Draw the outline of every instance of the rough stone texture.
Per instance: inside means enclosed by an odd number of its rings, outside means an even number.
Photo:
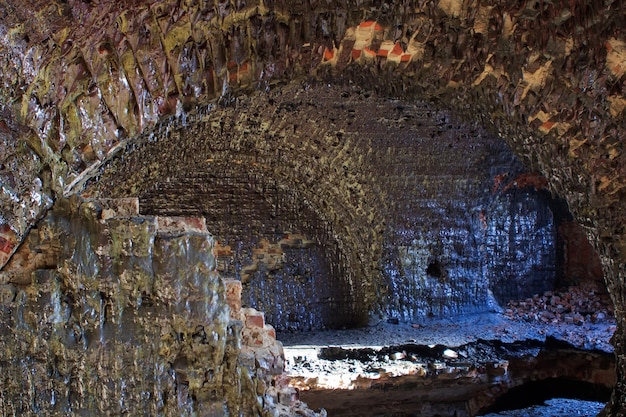
[[[272,381],[284,371],[283,345],[276,341],[274,329],[264,323],[262,314],[253,310],[229,309],[241,303],[238,292],[230,292],[216,272],[212,236],[207,233],[203,218],[173,218],[138,216],[136,200],[81,201],[73,199],[58,201],[51,213],[29,233],[27,241],[16,255],[26,253],[27,267],[12,261],[0,275],[1,300],[0,331],[3,343],[0,359],[2,367],[0,403],[3,414],[77,415],[98,413],[104,415],[137,414],[166,415],[267,415],[284,391]],[[287,413],[293,402],[284,402]],[[39,254],[44,261],[33,261]]]
[[[592,417],[597,415],[604,408],[605,403],[601,402],[569,399],[564,398],[547,400],[543,405],[536,405],[522,409],[512,410],[486,414],[484,417],[569,417],[576,414],[580,417]]]
[[[555,216],[550,207],[550,197],[542,193],[538,194],[531,188],[514,189],[514,191],[506,193],[489,205],[485,212],[484,238],[480,242],[485,246],[481,254],[486,258],[484,272],[490,283],[490,288],[499,304],[503,305],[509,300],[531,296],[554,288],[559,276],[557,269],[561,266],[557,260],[557,228]]]
[[[563,221],[559,226],[559,235],[562,240],[564,261],[563,262],[565,269],[562,275],[563,281],[558,284],[565,286],[570,285],[577,285],[583,283],[596,283],[603,285],[603,276],[601,260],[589,242],[583,228],[578,224],[572,221]]]
[[[221,104],[236,104],[236,95],[243,89],[271,90],[275,82],[310,74],[377,88],[386,94],[427,99],[472,118],[501,135],[528,164],[548,177],[550,189],[567,200],[577,221],[581,222],[599,253],[618,320],[616,343],[618,381],[613,402],[606,408],[609,415],[621,415],[626,407],[625,286],[626,244],[622,204],[626,190],[622,144],[624,128],[626,48],[623,26],[624,5],[614,0],[586,1],[463,2],[456,0],[433,2],[283,2],[232,2],[202,3],[173,1],[88,3],[79,1],[53,2],[3,1],[0,5],[2,48],[0,99],[2,106],[2,201],[0,216],[4,253],[11,252],[55,196],[76,193],[87,178],[97,174],[100,163],[118,152],[140,132],[149,130],[163,115],[174,114],[184,120],[184,111],[219,98]],[[350,247],[352,229],[334,237],[340,250]],[[363,219],[372,213],[377,201],[363,202]],[[372,264],[365,258],[364,267],[353,274],[367,276]],[[336,231],[344,226],[322,218]]]
[[[524,395],[523,387],[535,384],[548,395],[557,394],[566,386],[573,390],[579,382],[582,395],[599,400],[607,398],[615,380],[613,356],[599,351],[580,351],[565,343],[551,340],[544,344],[533,341],[505,343],[497,341],[479,340],[459,346],[407,344],[377,348],[361,348],[321,347],[312,352],[290,352],[303,355],[290,357],[292,384],[301,390],[301,397],[314,407],[325,403],[329,414],[339,416],[416,415],[425,417],[448,416],[475,416],[497,407],[501,398],[518,389],[520,397]],[[532,390],[525,394],[531,396]]]
[[[235,108],[216,108],[206,115],[190,114],[189,119],[201,118],[199,122],[172,126],[154,144],[147,135],[133,144],[136,151],[105,166],[96,185],[87,187],[91,195],[140,196],[140,211],[147,214],[206,215],[208,228],[221,239],[217,252],[221,272],[243,280],[243,303],[265,311],[270,322],[280,330],[336,328],[361,324],[366,313],[380,314],[406,320],[479,311],[492,308],[491,290],[502,305],[512,298],[521,298],[552,289],[557,279],[557,202],[547,194],[545,178],[527,172],[503,142],[476,126],[461,122],[425,103],[392,101],[360,88],[310,84],[277,88],[271,93],[239,98]],[[283,156],[297,149],[286,161]],[[182,144],[180,152],[171,151]]]

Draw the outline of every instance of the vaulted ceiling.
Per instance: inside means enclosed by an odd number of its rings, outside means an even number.
[[[5,264],[31,226],[47,212],[57,197],[79,194],[101,177],[105,166],[143,149],[139,144],[167,135],[168,126],[195,125],[214,109],[237,109],[238,97],[269,94],[292,82],[358,86],[388,98],[429,102],[500,136],[530,168],[538,170],[548,179],[550,190],[566,199],[575,217],[586,228],[602,258],[608,285],[619,313],[626,304],[626,239],[624,202],[626,194],[626,156],[623,151],[626,99],[626,37],[623,17],[626,10],[620,1],[537,0],[509,2],[448,0],[375,2],[295,1],[109,1],[104,3],[77,0],[25,1],[0,1],[0,186],[0,266]],[[367,219],[377,202],[361,200],[360,218]],[[299,161],[299,148],[293,147],[282,156],[286,161]],[[160,170],[146,166],[146,175]],[[618,337],[616,351],[625,350]],[[241,150],[231,149],[234,158]],[[337,133],[325,126],[325,133]]]

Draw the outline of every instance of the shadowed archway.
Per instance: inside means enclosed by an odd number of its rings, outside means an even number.
[[[624,381],[624,266],[626,258],[623,203],[625,190],[623,141],[625,97],[623,10],[622,2],[609,1],[514,2],[394,2],[383,5],[312,2],[205,3],[157,1],[146,4],[115,2],[98,5],[81,1],[33,3],[4,2],[0,35],[6,45],[0,89],[2,189],[0,219],[0,263],[5,264],[29,228],[47,211],[56,196],[80,193],[87,180],[98,175],[103,162],[138,142],[137,138],[164,118],[174,114],[182,124],[188,110],[215,100],[234,105],[242,93],[271,90],[277,82],[311,76],[365,86],[396,97],[427,99],[464,117],[478,118],[483,126],[502,137],[529,167],[538,170],[548,178],[550,190],[566,199],[574,216],[585,228],[602,259],[607,284],[616,308],[618,329],[615,340],[619,381]],[[619,382],[606,413],[619,416],[626,404],[624,385]],[[347,246],[373,225],[357,223],[357,228],[345,234]],[[371,275],[372,260],[355,257],[348,262]],[[332,224],[337,231],[347,224]]]

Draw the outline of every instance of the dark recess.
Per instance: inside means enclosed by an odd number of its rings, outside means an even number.
[[[478,415],[483,415],[491,413],[496,413],[504,411],[520,409],[535,405],[542,404],[546,401],[553,398],[563,398],[602,402],[608,402],[611,394],[611,389],[603,386],[587,382],[573,380],[566,378],[553,378],[544,380],[530,382],[517,387],[513,388],[498,398],[493,405],[480,411]]]

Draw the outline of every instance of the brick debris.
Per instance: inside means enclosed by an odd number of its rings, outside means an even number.
[[[510,301],[505,308],[504,315],[511,319],[550,324],[557,324],[561,323],[581,325],[587,323],[615,323],[613,306],[606,290],[601,289],[599,285],[593,283],[589,283],[553,291],[548,291],[523,300]]]

